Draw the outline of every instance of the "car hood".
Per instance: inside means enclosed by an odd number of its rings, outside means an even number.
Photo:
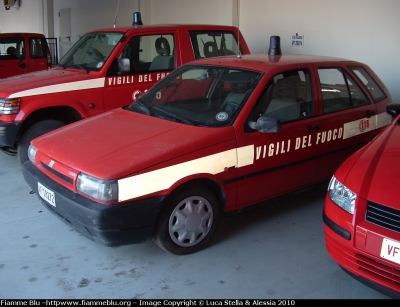
[[[118,179],[170,160],[181,157],[192,152],[231,140],[235,138],[234,127],[212,128],[191,126],[145,115],[119,108],[109,112],[69,125],[36,138],[33,142],[34,146],[52,159],[77,170],[104,179]]]
[[[45,92],[62,91],[62,88],[58,89],[54,88],[55,85],[60,84],[60,86],[65,86],[65,84],[72,82],[80,82],[88,80],[99,80],[100,76],[98,72],[90,72],[80,69],[62,69],[60,66],[49,70],[45,70],[23,74],[2,79],[0,83],[0,98],[31,96]],[[102,86],[104,86],[104,82],[103,80]]]
[[[344,183],[345,185],[362,198],[384,205],[394,208],[400,209],[400,203],[398,202],[397,191],[400,183],[398,179],[400,172],[400,128],[399,124],[392,124],[367,146],[353,165]]]

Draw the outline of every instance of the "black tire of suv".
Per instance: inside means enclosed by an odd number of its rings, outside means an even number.
[[[46,133],[54,130],[61,127],[65,126],[64,122],[56,120],[43,120],[31,126],[25,133],[22,137],[20,142],[19,142],[17,150],[18,156],[19,162],[20,160],[21,165],[25,162],[29,160],[28,155],[28,150],[30,143],[33,139]]]

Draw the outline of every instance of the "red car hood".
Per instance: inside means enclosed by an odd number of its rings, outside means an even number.
[[[117,179],[170,160],[201,149],[235,138],[234,127],[216,128],[209,128],[192,126],[173,122],[129,111],[120,108],[115,110],[75,123],[51,132],[35,139],[32,144],[39,150],[53,159],[75,169],[103,179]]]
[[[30,90],[43,87],[50,87],[59,84],[63,84],[71,82],[82,81],[93,79],[97,79],[101,75],[97,72],[91,72],[87,73],[86,71],[79,69],[62,69],[60,66],[49,70],[44,70],[15,76],[2,79],[0,83],[0,98],[15,97],[25,96],[24,91]]]
[[[349,188],[363,198],[384,205],[394,208],[400,209],[400,204],[398,197],[397,189],[399,189],[400,183],[400,126],[394,123],[373,141],[368,146],[361,154],[352,167],[344,183]]]

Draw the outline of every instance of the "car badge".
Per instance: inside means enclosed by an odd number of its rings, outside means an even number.
[[[50,168],[54,168],[53,167],[55,163],[55,161],[53,160],[51,160],[48,165]]]

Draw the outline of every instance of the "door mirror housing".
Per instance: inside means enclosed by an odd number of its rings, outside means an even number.
[[[270,117],[262,116],[258,118],[256,122],[252,121],[249,121],[248,125],[249,123],[250,128],[257,130],[262,133],[275,133],[280,132],[281,128],[281,124],[279,119],[277,119]]]

